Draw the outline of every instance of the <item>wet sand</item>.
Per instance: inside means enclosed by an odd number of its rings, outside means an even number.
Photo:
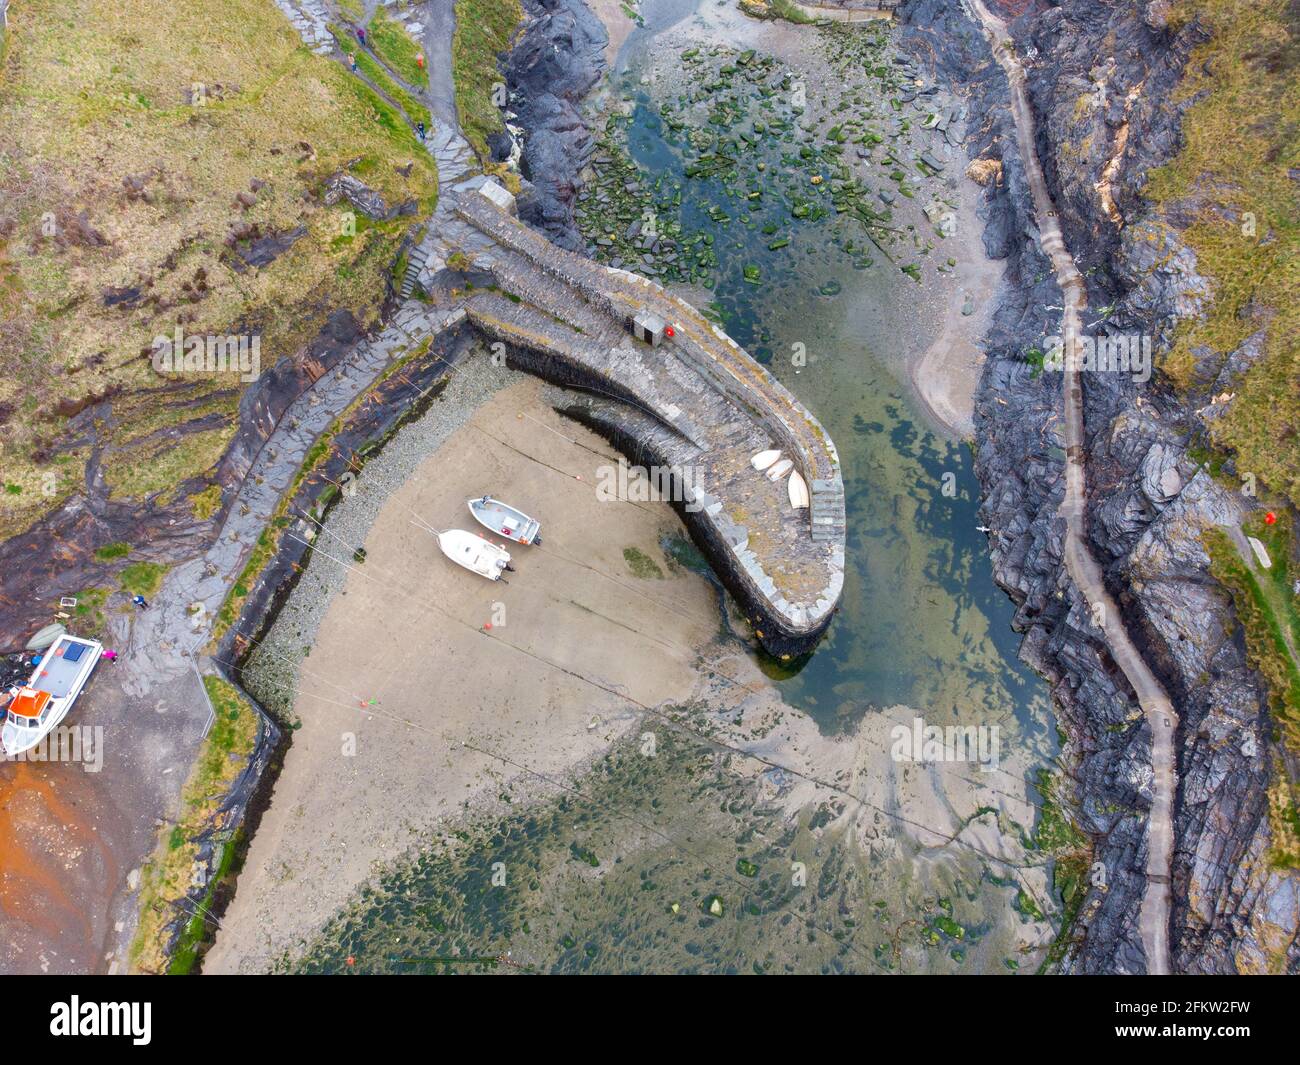
[[[619,52],[628,36],[636,26],[635,21],[627,16],[624,10],[624,0],[586,0],[588,6],[604,25],[608,36],[608,43],[604,51],[606,63],[612,69]]]
[[[749,690],[715,686],[709,701],[719,709],[719,740],[753,754],[749,761],[736,760],[730,770],[756,780],[772,765],[781,765],[784,785],[778,793],[766,782],[764,800],[779,804],[789,819],[828,800],[840,807],[839,815],[824,826],[827,833],[846,829],[873,858],[893,863],[904,881],[923,884],[935,879],[926,867],[967,862],[986,863],[999,877],[1012,878],[1046,911],[1052,908],[1048,869],[1004,824],[1032,824],[1037,815],[1025,784],[1036,753],[1016,738],[1000,744],[998,762],[985,766],[968,761],[919,762],[895,758],[896,728],[910,729],[918,716],[933,723],[934,714],[900,704],[865,715],[851,731],[833,735],[823,732],[809,715],[793,712],[746,658],[738,656],[722,667]],[[1005,938],[1007,952],[1044,947],[1051,937],[1048,926],[1007,921],[995,934]]]
[[[145,646],[138,630],[139,614],[112,612],[107,620],[112,634],[105,642],[122,656],[115,665],[100,664],[64,724],[69,729],[88,730],[93,742],[81,746],[80,761],[0,761],[0,971],[7,973],[111,973],[125,970],[127,948],[134,931],[140,868],[155,850],[159,826],[174,817],[180,792],[201,739],[208,711],[193,673],[181,659],[171,671],[159,665],[169,651]]]
[[[955,190],[959,197],[956,234],[946,240],[942,248],[958,261],[952,269],[950,289],[940,304],[940,333],[910,366],[910,377],[915,392],[931,421],[944,432],[965,440],[974,439],[974,397],[986,359],[981,343],[991,324],[1006,264],[987,258],[979,235],[983,225],[976,214],[981,188],[970,179],[961,177]]]
[[[5,953],[10,971],[35,972],[96,971],[100,966],[99,952],[105,938],[107,913],[95,884],[116,882],[116,864],[107,842],[101,839],[87,816],[94,797],[92,783],[79,768],[18,763],[6,767],[0,781],[0,905],[6,937]]]
[[[301,953],[316,932],[394,860],[482,815],[509,810],[500,799],[508,787],[515,805],[554,795],[626,734],[671,728],[651,710],[689,700],[710,708],[718,739],[755,756],[735,760],[729,769],[764,790],[769,762],[785,766],[788,786],[765,796],[791,817],[828,799],[844,808],[825,831],[848,830],[868,854],[898,870],[899,883],[929,883],[928,867],[992,862],[1001,876],[1014,875],[1046,907],[1046,875],[997,824],[994,809],[1016,823],[1032,822],[1023,763],[986,775],[970,764],[912,765],[891,759],[890,728],[921,713],[901,706],[868,715],[849,734],[824,735],[812,718],[788,707],[741,644],[722,638],[716,591],[703,577],[668,563],[660,539],[682,530],[666,503],[599,502],[594,489],[597,470],[614,456],[606,443],[554,414],[538,381],[518,378],[479,407],[382,505],[365,541],[366,561],[342,577],[296,681],[293,710],[301,721],[204,972],[260,972]],[[475,529],[463,501],[488,489],[544,520],[542,547],[513,549],[516,570],[504,588],[453,567],[414,520]],[[1041,947],[1046,926],[1013,922],[996,933],[1006,951]],[[656,565],[664,577],[634,577],[623,549],[633,547]],[[351,547],[320,535],[319,548],[347,562]]]
[[[470,808],[495,801],[506,783],[525,786],[534,774],[565,774],[599,754],[636,720],[636,705],[688,699],[696,686],[695,657],[719,629],[716,594],[705,578],[669,565],[659,538],[682,533],[680,522],[666,503],[601,502],[594,491],[598,467],[618,461],[606,442],[557,416],[542,400],[540,382],[520,379],[485,403],[386,501],[366,540],[366,561],[347,575],[302,666],[293,710],[301,720],[205,972],[260,971],[299,946],[384,864]],[[477,530],[464,501],[485,491],[514,502],[543,521],[543,546],[513,549],[516,570],[504,587],[453,566],[415,521]],[[630,548],[653,561],[664,577],[634,577],[623,552]],[[352,549],[321,535],[317,548],[347,559]]]

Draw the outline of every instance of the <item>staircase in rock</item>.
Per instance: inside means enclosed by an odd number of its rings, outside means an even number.
[[[411,297],[427,262],[430,250],[423,244],[416,244],[410,254],[400,289],[400,297],[404,302]]]
[[[444,243],[438,234],[455,218],[446,205],[446,191],[477,169],[477,160],[471,146],[453,127],[435,123],[436,128],[430,132],[426,141],[426,148],[436,161],[439,179],[439,203],[420,240],[411,251],[400,289],[400,295],[403,300],[410,299],[425,272],[432,273],[446,265],[439,259],[433,262],[433,252]]]

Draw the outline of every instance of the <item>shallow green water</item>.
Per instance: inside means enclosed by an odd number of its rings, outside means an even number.
[[[771,135],[773,124],[789,119],[790,111],[752,87],[704,92],[713,113],[725,110],[744,152],[704,151],[707,159],[723,154],[737,162],[715,176],[686,176],[702,155],[680,119],[691,110],[679,90],[664,100],[643,84],[635,52],[621,85],[635,107],[620,127],[626,148],[644,174],[662,215],[680,198],[680,228],[686,242],[706,233],[716,267],[703,271],[718,315],[728,332],[797,394],[827,427],[839,450],[845,479],[848,526],[846,586],[841,610],[818,650],[794,671],[768,662],[786,697],[829,729],[851,724],[872,708],[903,703],[941,718],[1041,731],[1046,710],[1044,685],[1014,657],[1019,637],[1009,629],[1013,606],[993,583],[984,534],[978,532],[978,490],[969,449],[934,434],[916,412],[900,374],[908,353],[899,349],[901,336],[918,343],[909,321],[913,281],[898,268],[911,262],[942,263],[942,247],[924,257],[909,239],[877,250],[861,223],[833,207],[829,180],[844,152],[827,151],[826,127],[841,128],[841,117],[823,122],[820,133]],[[708,67],[692,66],[706,84],[719,64],[736,66],[725,54]],[[767,134],[752,144],[742,139],[758,122]],[[780,84],[779,66],[759,84]],[[758,203],[748,197],[756,186],[767,190]],[[813,174],[825,176],[820,188],[809,183]],[[801,203],[814,209],[795,218]]]
[[[301,972],[465,973],[580,972],[803,973],[925,971],[1011,971],[1034,964],[1012,941],[1011,926],[1031,919],[1016,911],[1017,887],[993,874],[978,857],[962,851],[916,875],[910,860],[873,857],[840,834],[820,830],[840,808],[829,801],[809,810],[794,825],[761,801],[711,748],[665,731],[655,757],[644,757],[636,742],[620,744],[577,788],[519,814],[481,821],[389,872],[331,924],[303,958],[281,968]]]

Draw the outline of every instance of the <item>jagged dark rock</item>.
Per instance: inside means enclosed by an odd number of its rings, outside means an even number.
[[[523,0],[527,21],[504,65],[515,120],[524,130],[521,165],[524,175],[535,187],[533,196],[520,204],[520,218],[544,232],[556,245],[573,251],[583,247],[573,213],[581,175],[595,148],[579,109],[584,98],[604,72],[603,50],[608,39],[602,23],[581,0]]]
[[[326,206],[332,206],[345,199],[354,209],[372,220],[382,221],[414,213],[417,206],[412,200],[389,209],[380,194],[351,175],[336,173],[326,180],[323,199]]]
[[[1143,385],[1120,373],[1091,373],[1085,377],[1090,541],[1130,632],[1173,698],[1181,714],[1171,944],[1175,972],[1300,970],[1300,890],[1295,877],[1270,869],[1267,800],[1274,744],[1263,683],[1249,667],[1230,598],[1210,576],[1200,530],[1233,519],[1236,500],[1185,456],[1199,415],[1155,378]],[[1038,247],[1004,79],[977,27],[950,0],[912,0],[900,13],[900,36],[919,63],[969,91],[972,112],[986,116],[966,145],[971,158],[1001,161],[1001,181],[989,181],[983,211],[987,251],[1008,260],[1007,292],[986,342],[987,360],[976,403],[977,463],[996,579],[1018,605],[1015,624],[1025,635],[1020,655],[1049,679],[1067,741],[1062,761],[1071,776],[1079,825],[1092,837],[1106,886],[1093,885],[1079,912],[1063,968],[1075,972],[1141,972],[1147,967],[1135,921],[1144,887],[1145,823],[1150,794],[1149,732],[1128,685],[1107,654],[1062,563],[1061,378],[1030,365],[1025,353],[1059,328],[1061,294]],[[1088,278],[1090,308],[1110,307],[1107,331],[1148,335],[1157,348],[1166,345],[1180,319],[1199,312],[1207,290],[1178,231],[1185,220],[1176,209],[1159,218],[1142,195],[1147,173],[1178,151],[1181,107],[1174,90],[1191,48],[1205,37],[1195,22],[1171,33],[1158,3],[1065,1],[1048,9],[1034,3],[1010,26],[1025,62],[1039,136],[1038,148],[1068,245]],[[1204,367],[1204,386],[1226,386],[1259,355],[1248,341],[1223,364]],[[1077,104],[1088,92],[1096,105]],[[1084,325],[1096,329],[1095,310]]]
[[[297,226],[291,230],[259,237],[247,241],[234,244],[233,251],[245,265],[260,267],[268,265],[305,235],[307,231],[305,226]]]

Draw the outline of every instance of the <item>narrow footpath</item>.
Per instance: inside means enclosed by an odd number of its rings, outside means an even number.
[[[980,0],[965,0],[972,14],[983,26],[994,56],[1007,75],[1018,144],[1031,191],[1042,249],[1050,257],[1063,297],[1062,337],[1065,355],[1063,381],[1066,454],[1066,492],[1059,512],[1066,518],[1065,561],[1068,574],[1084,596],[1107,641],[1112,657],[1135,690],[1151,731],[1152,799],[1147,831],[1146,887],[1139,914],[1140,934],[1150,974],[1170,973],[1169,940],[1173,838],[1172,813],[1177,780],[1173,740],[1179,721],[1170,699],[1135,647],[1123,625],[1119,609],[1106,590],[1100,568],[1086,540],[1086,458],[1081,377],[1078,358],[1082,312],[1087,304],[1085,284],[1066,245],[1036,152],[1034,121],[1025,86],[1025,75],[1004,22],[992,14]]]

